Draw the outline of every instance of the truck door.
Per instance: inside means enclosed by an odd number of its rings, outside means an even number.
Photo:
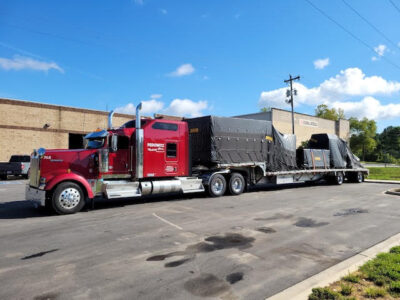
[[[144,130],[144,148],[143,159],[144,163],[143,168],[143,173],[144,177],[167,177],[182,176],[186,174],[185,161],[185,151],[181,150],[185,148],[185,140],[182,139],[182,133],[180,128],[185,123],[163,120],[156,120],[147,123],[143,128]]]

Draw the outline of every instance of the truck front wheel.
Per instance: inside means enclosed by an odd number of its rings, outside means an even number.
[[[55,190],[52,196],[52,206],[55,212],[60,215],[65,214],[72,214],[80,211],[83,207],[85,203],[84,194],[80,186],[72,182],[64,182],[59,184]]]
[[[218,197],[223,196],[226,190],[226,181],[223,175],[219,174],[214,174],[212,176],[208,186],[208,192],[210,196],[214,197]]]
[[[233,173],[230,178],[229,183],[229,190],[230,194],[234,195],[238,195],[242,193],[243,193],[245,186],[245,181],[243,176],[239,173]]]

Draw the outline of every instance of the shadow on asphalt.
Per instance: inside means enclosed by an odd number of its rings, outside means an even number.
[[[25,201],[15,201],[0,203],[0,219],[22,219],[26,218],[45,217],[51,215],[50,213],[43,208],[35,208],[34,204],[30,201],[23,200]]]
[[[89,203],[83,208],[82,213],[90,211],[94,211],[121,207],[147,203],[153,203],[171,201],[182,201],[197,198],[206,198],[209,196],[205,193],[195,193],[191,194],[170,194],[154,195],[137,198],[128,198],[109,200],[108,199],[96,198],[94,202],[94,209],[91,208],[91,203]],[[0,203],[0,219],[21,219],[28,218],[47,217],[55,214],[44,208],[36,208],[32,202],[24,200],[22,201],[15,201]],[[308,188],[311,186],[326,186],[330,184],[323,182],[309,184],[301,183],[278,185],[269,185],[265,184],[250,188],[248,191],[249,194],[265,191],[277,191],[285,189],[291,189]]]

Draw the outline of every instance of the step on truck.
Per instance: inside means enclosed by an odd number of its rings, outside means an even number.
[[[340,186],[346,179],[351,182],[362,182],[369,171],[360,165],[359,160],[351,152],[344,141],[333,135],[322,134],[311,136],[308,149],[296,149],[296,140],[294,135],[285,135],[276,130],[271,122],[247,119],[218,117],[211,116],[180,120],[141,118],[141,103],[136,108],[136,118],[117,128],[113,128],[112,122],[113,112],[109,114],[108,129],[95,131],[86,135],[84,149],[65,150],[37,149],[31,154],[30,179],[26,189],[26,199],[34,201],[38,205],[50,208],[59,214],[69,214],[79,212],[88,202],[93,204],[95,196],[110,199],[137,197],[170,193],[188,193],[207,192],[212,197],[219,197],[225,194],[238,195],[246,191],[248,187],[259,183],[282,184],[301,182],[309,182],[326,179]]]

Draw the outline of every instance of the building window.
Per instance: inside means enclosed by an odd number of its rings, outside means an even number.
[[[170,158],[176,158],[177,156],[177,144],[175,143],[167,143],[167,157]]]
[[[157,122],[152,125],[153,130],[154,129],[165,130],[173,131],[177,131],[178,129],[178,125],[176,124],[170,123],[158,122]]]

